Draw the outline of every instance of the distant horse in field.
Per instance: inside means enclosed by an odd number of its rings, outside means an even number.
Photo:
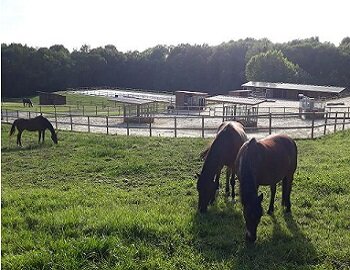
[[[197,174],[198,181],[197,182],[197,188],[199,195],[198,208],[200,212],[206,212],[208,204],[214,202],[216,190],[219,188],[219,180],[222,167],[227,165],[228,169],[226,180],[226,192],[229,196],[229,178],[231,177],[230,181],[232,188],[232,198],[233,200],[235,195],[234,191],[235,179],[234,181],[235,173],[235,162],[236,156],[240,148],[247,139],[247,137],[241,124],[237,122],[224,122],[219,127],[217,135],[211,144],[201,155],[205,160],[200,174]]]
[[[263,211],[261,204],[263,198],[263,194],[258,196],[258,187],[261,185],[270,185],[271,195],[269,208],[267,213],[271,215],[274,211],[274,202],[276,190],[276,184],[282,180],[282,206],[286,206],[286,212],[291,212],[291,206],[290,197],[292,186],[293,177],[297,166],[297,147],[294,141],[289,137],[285,135],[272,135],[258,141],[254,138],[244,144],[237,155],[236,164],[237,175],[240,182],[240,193],[243,209],[243,213],[246,225],[246,240],[252,242],[256,241],[257,227],[261,218]]]
[[[58,142],[57,138],[57,134],[49,120],[44,117],[41,115],[31,119],[24,119],[20,118],[15,120],[12,125],[10,132],[10,136],[14,134],[15,132],[16,127],[18,131],[17,140],[17,145],[22,146],[21,141],[21,137],[22,133],[24,130],[33,131],[38,131],[39,133],[39,144],[41,140],[42,137],[42,142],[44,142],[45,134],[45,130],[48,129],[51,133],[51,138],[56,145]]]
[[[32,101],[28,98],[23,98],[22,100],[24,108],[25,107],[27,103],[28,105],[28,107],[33,107],[33,105]]]

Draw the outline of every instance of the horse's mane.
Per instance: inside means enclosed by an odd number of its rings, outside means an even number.
[[[236,162],[236,167],[239,172],[240,178],[240,194],[242,205],[251,200],[255,196],[257,196],[257,191],[256,184],[253,172],[253,165],[254,167],[253,157],[256,153],[252,152],[252,148],[255,149],[257,142],[255,138],[253,138],[249,141],[244,143],[239,152]]]

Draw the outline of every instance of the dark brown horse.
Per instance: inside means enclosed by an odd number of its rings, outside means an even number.
[[[57,143],[57,135],[52,125],[49,121],[49,120],[44,117],[41,115],[31,119],[26,119],[20,118],[15,120],[12,125],[10,132],[10,136],[14,134],[15,132],[16,127],[18,131],[17,140],[17,145],[22,146],[21,141],[21,137],[22,133],[24,130],[33,131],[38,131],[39,133],[39,144],[41,140],[42,137],[42,142],[44,142],[45,134],[45,130],[48,129],[51,133],[51,138],[56,145]]]
[[[28,98],[23,98],[22,100],[24,108],[25,107],[27,103],[28,105],[28,107],[33,107],[33,105],[32,101]]]
[[[202,154],[205,159],[200,175],[198,175],[197,188],[199,195],[198,208],[200,212],[206,212],[208,204],[214,202],[215,198],[215,193],[219,186],[219,180],[221,171],[224,165],[228,167],[228,171],[226,181],[226,193],[229,194],[229,178],[231,177],[230,181],[232,188],[232,198],[233,200],[235,195],[234,191],[235,179],[234,181],[235,173],[235,162],[236,156],[241,146],[248,139],[241,124],[236,122],[224,122],[219,127],[217,135],[209,147]]]
[[[274,202],[276,190],[276,184],[282,180],[282,206],[286,206],[286,212],[291,212],[291,206],[290,197],[292,186],[293,176],[297,166],[297,148],[295,142],[289,137],[285,135],[272,135],[258,141],[254,138],[244,144],[237,155],[236,164],[237,175],[240,182],[240,194],[243,207],[243,212],[246,225],[246,240],[253,242],[256,240],[256,235],[257,227],[260,221],[263,212],[261,204],[264,195],[258,196],[258,187],[261,185],[270,186],[271,195],[268,214],[274,213]]]

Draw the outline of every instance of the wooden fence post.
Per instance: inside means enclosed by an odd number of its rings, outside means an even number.
[[[324,131],[324,135],[326,135],[327,126],[328,118],[328,112],[326,112],[325,118]]]
[[[108,116],[106,116],[106,123],[107,135],[109,135],[109,125]]]
[[[31,113],[32,112],[28,111],[28,118],[31,119]]]
[[[344,132],[345,126],[345,122],[346,114],[344,111],[343,120],[343,124],[342,129]]]
[[[56,130],[58,128],[57,123],[57,110],[55,105],[54,104],[55,116],[55,122]]]
[[[337,128],[337,124],[338,112],[336,112],[335,117],[334,129],[334,133],[335,133]]]
[[[72,120],[72,116],[70,113],[70,123],[71,131],[73,131],[73,124]]]
[[[88,131],[90,134],[90,118],[91,117],[87,116],[88,124]]]
[[[174,135],[176,139],[177,136],[177,118],[175,115],[174,120]]]
[[[19,110],[17,110],[17,118],[19,118]]]
[[[85,111],[84,104],[83,106],[82,104],[83,115],[84,117]]]
[[[204,138],[204,116],[202,116],[202,138]]]
[[[127,136],[129,136],[129,121],[127,121]]]
[[[272,115],[273,114],[269,113],[269,135],[273,134],[272,133]]]
[[[150,120],[149,125],[149,136],[152,137],[152,123]]]
[[[311,132],[311,139],[314,139],[314,129],[315,115],[315,111],[312,115],[312,119]]]
[[[96,117],[97,115],[97,104],[96,106]]]

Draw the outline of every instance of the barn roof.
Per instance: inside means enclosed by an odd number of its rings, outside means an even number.
[[[217,96],[213,96],[205,99],[207,100],[205,101],[220,103],[228,103],[244,105],[249,105],[253,106],[257,105],[266,101],[265,99],[253,98],[248,97],[248,98],[234,96],[218,95]]]
[[[181,93],[191,95],[202,96],[206,96],[209,94],[205,92],[201,92],[189,91],[181,90],[179,91],[175,91],[175,93]]]
[[[297,84],[285,83],[281,83],[261,82],[257,82],[251,81],[241,85],[243,86],[241,87],[253,87],[258,88],[279,89],[289,90],[302,91],[322,92],[335,93],[339,93],[345,90],[347,88],[343,87],[326,86],[310,85]]]
[[[121,103],[133,105],[143,105],[152,103],[156,102],[154,100],[150,100],[142,99],[127,97],[115,97],[113,98],[109,98],[109,100]]]

